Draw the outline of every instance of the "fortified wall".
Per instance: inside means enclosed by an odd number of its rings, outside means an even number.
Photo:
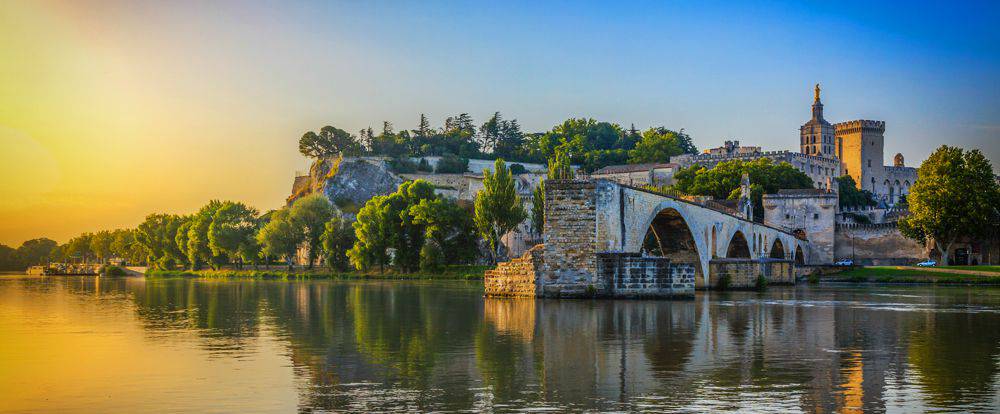
[[[874,224],[849,224],[837,223],[835,235],[835,255],[838,259],[853,259],[857,265],[911,265],[928,257],[928,253],[923,244],[915,240],[903,236],[899,231],[895,222]]]

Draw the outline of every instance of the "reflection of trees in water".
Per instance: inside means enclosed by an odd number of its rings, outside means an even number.
[[[980,404],[988,407],[992,398],[996,398],[996,384],[1000,347],[1000,321],[995,313],[958,313],[930,312],[911,329],[908,357],[909,362],[919,375],[918,382],[928,398],[929,404],[937,406],[951,406],[957,404]]]

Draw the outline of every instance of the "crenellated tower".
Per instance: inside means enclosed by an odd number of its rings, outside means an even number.
[[[814,91],[814,102],[812,106],[812,118],[800,127],[800,151],[804,154],[833,158],[835,155],[834,127],[823,118],[823,105],[820,98],[820,85],[816,84]]]
[[[885,168],[883,164],[885,122],[873,120],[853,120],[835,124],[836,144],[836,153],[842,164],[843,174],[852,176],[860,189],[870,191],[876,194],[883,194],[880,187],[886,178]]]

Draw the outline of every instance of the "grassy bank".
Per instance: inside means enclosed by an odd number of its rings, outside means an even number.
[[[920,283],[943,284],[971,284],[1000,285],[1000,272],[995,276],[974,275],[954,273],[936,272],[927,270],[905,269],[899,269],[892,267],[858,267],[823,276],[821,280],[826,281],[863,283],[864,282],[889,283]],[[967,266],[963,268],[954,270],[968,270]]]
[[[188,270],[150,270],[145,276],[150,277],[188,277],[211,278],[280,279],[367,279],[375,280],[382,279],[405,280],[482,280],[485,272],[490,266],[457,265],[446,266],[439,271],[433,272],[426,272],[404,273],[389,271],[384,273],[372,272],[340,272],[325,268],[316,268],[312,270],[300,269],[289,271],[285,268],[264,269],[262,268],[255,270],[251,268],[240,270],[235,269],[205,270],[192,271]]]

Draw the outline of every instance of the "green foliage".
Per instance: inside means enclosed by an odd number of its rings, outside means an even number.
[[[544,190],[545,184],[543,180],[533,191],[532,196],[532,205],[531,228],[532,232],[536,235],[541,235],[544,230]]]
[[[292,266],[292,262],[299,244],[305,239],[305,234],[302,228],[298,226],[297,222],[291,219],[288,209],[282,209],[271,213],[268,223],[264,225],[257,234],[257,241],[261,248],[261,253],[267,256],[281,258],[287,263],[290,269]]]
[[[361,151],[361,147],[358,141],[349,133],[336,127],[328,126],[323,126],[318,134],[311,131],[305,133],[299,140],[299,151],[305,156],[316,159],[329,157],[340,154],[345,155],[358,155]]]
[[[716,287],[719,290],[728,290],[731,284],[731,278],[728,274],[724,274],[719,277]]]
[[[324,231],[321,237],[322,248],[327,265],[334,269],[344,271],[350,269],[350,263],[347,256],[347,252],[354,244],[356,240],[354,230],[350,223],[339,214],[335,214],[324,226]]]
[[[411,271],[419,267],[419,252],[424,242],[426,225],[416,220],[410,210],[424,200],[431,200],[437,197],[431,184],[423,180],[407,181],[400,185],[396,192],[389,195],[372,197],[358,213],[357,220],[353,225],[357,240],[347,254],[352,265],[359,270],[365,270],[378,265],[381,272],[389,263],[390,255],[389,249],[394,249],[394,265],[405,271]]]
[[[211,200],[194,215],[187,233],[187,257],[188,263],[192,270],[197,270],[204,263],[208,263],[213,269],[217,269],[221,262],[221,258],[213,254],[212,250],[209,245],[209,241],[208,232],[215,214],[224,204],[218,200]]]
[[[839,198],[839,204],[841,208],[855,208],[873,206],[877,204],[874,198],[870,192],[857,189],[857,184],[850,175],[845,175],[837,178]]]
[[[237,266],[241,268],[244,262],[250,262],[257,263],[260,248],[256,240],[256,235],[259,225],[257,210],[242,203],[225,201],[215,212],[208,230],[209,248],[214,256],[225,256],[238,259]]]
[[[528,173],[528,171],[523,165],[518,163],[510,164],[510,168],[511,174],[515,175],[519,175]]]
[[[321,237],[325,230],[326,223],[333,217],[336,212],[335,208],[331,205],[325,196],[317,193],[298,200],[291,207],[289,216],[296,226],[304,231],[305,239],[309,247],[308,262],[308,267],[312,268],[314,262],[317,256],[320,252]]]
[[[177,243],[179,227],[188,222],[189,218],[176,215],[160,214],[152,214],[147,216],[144,222],[136,229],[135,238],[142,250],[146,252],[146,262],[154,267],[170,265],[172,267],[159,267],[165,270],[171,269],[178,261],[186,262],[187,228],[183,232],[183,245]]]
[[[673,131],[660,127],[658,128],[651,128],[643,132],[640,140],[629,153],[628,163],[637,163],[668,162],[671,157],[688,152],[694,153],[696,150],[691,142],[691,138],[682,131]]]
[[[89,246],[90,250],[99,262],[104,262],[111,256],[111,244],[113,241],[113,237],[110,231],[106,230],[102,230],[92,235],[89,241],[90,245]]]
[[[47,238],[38,238],[25,241],[21,246],[16,249],[16,256],[19,263],[18,268],[22,268],[30,266],[43,264],[50,260],[50,258],[57,246],[56,242]]]
[[[755,288],[758,290],[764,290],[768,287],[768,282],[766,277],[762,275],[758,275],[755,282]]]
[[[389,161],[389,167],[395,172],[401,174],[410,174],[414,173],[418,171],[418,165],[409,158],[404,156],[398,156]]]
[[[557,151],[552,159],[549,160],[548,165],[548,170],[547,179],[575,179],[575,174],[571,164],[570,158],[565,151]]]
[[[416,171],[425,172],[433,172],[433,168],[425,158],[421,158],[416,168],[418,170]]]
[[[480,234],[490,247],[492,259],[494,263],[500,258],[502,246],[500,240],[502,236],[515,228],[518,224],[524,220],[526,215],[520,198],[517,194],[513,178],[502,159],[497,159],[492,173],[488,170],[484,170],[483,188],[476,196],[474,204],[475,218],[475,224]]]
[[[863,224],[870,224],[871,222],[870,218],[867,215],[847,212],[843,216],[852,218],[856,223]]]
[[[443,155],[436,166],[436,173],[455,173],[460,174],[468,171],[469,160],[466,158],[460,158],[453,154],[448,153]]]
[[[472,212],[451,200],[438,197],[433,199],[422,200],[416,205],[411,207],[410,214],[413,218],[413,224],[425,225],[425,245],[432,241],[441,249],[445,263],[467,263],[476,259],[479,253],[476,230]]]
[[[432,272],[440,269],[444,262],[444,258],[441,249],[435,241],[431,240],[427,240],[422,247],[420,251],[419,264],[420,270],[424,272]]]
[[[952,245],[959,237],[986,238],[1000,234],[1000,190],[993,174],[991,164],[979,150],[965,151],[959,147],[941,146],[922,163],[918,170],[918,179],[911,188],[908,200],[910,214],[900,219],[899,226],[902,235],[921,241],[931,238],[940,254],[942,264],[947,265],[949,251]]]
[[[698,165],[694,165],[686,169],[682,169],[675,174],[675,188],[685,194],[710,196],[717,199],[738,199],[740,195],[740,186],[742,175],[747,172],[752,183],[750,197],[754,205],[754,220],[759,222],[763,220],[762,195],[775,193],[780,189],[799,189],[812,188],[812,180],[805,174],[784,162],[776,164],[766,157],[751,161],[734,160],[720,163],[711,169],[706,169]]]
[[[126,276],[127,272],[122,268],[118,266],[112,265],[104,265],[100,271],[101,274],[107,276]]]

